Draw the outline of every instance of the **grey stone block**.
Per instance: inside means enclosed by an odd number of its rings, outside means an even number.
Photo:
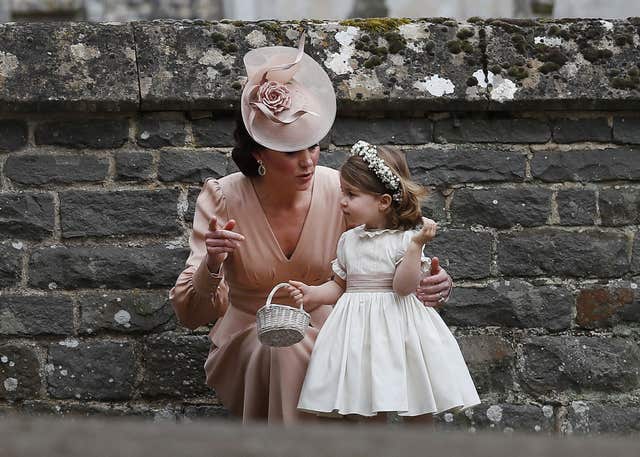
[[[233,147],[235,144],[233,133],[235,128],[235,120],[231,118],[217,118],[211,119],[207,118],[192,121],[192,128],[195,144],[201,147]]]
[[[335,121],[332,129],[331,138],[333,144],[340,146],[351,146],[359,140],[364,140],[372,144],[385,145],[425,144],[432,141],[432,121],[425,118],[381,119],[340,118]]]
[[[19,150],[27,145],[28,131],[27,123],[25,121],[13,120],[0,120],[0,152],[9,152]]]
[[[166,291],[152,292],[134,290],[118,292],[108,291],[82,294],[78,299],[80,311],[80,332],[84,334],[94,334],[104,331],[113,331],[123,333],[155,332],[173,330],[176,324],[173,310]]]
[[[490,393],[510,391],[513,385],[513,377],[515,354],[511,344],[504,338],[491,335],[473,335],[456,337],[464,358],[467,364],[473,381],[480,396]],[[444,306],[449,308],[450,301]],[[460,291],[456,289],[455,296]]]
[[[595,142],[610,142],[612,139],[612,129],[608,124],[607,118],[586,118],[584,119],[558,119],[553,121],[553,125],[552,132],[554,141],[558,143],[565,143],[584,142],[588,141]]]
[[[60,193],[60,220],[63,238],[94,236],[138,235],[142,234],[157,235],[178,234],[179,228],[177,216],[178,191],[171,189],[150,190],[152,191],[140,190],[100,192],[84,191],[68,191]]]
[[[490,275],[491,252],[493,236],[489,233],[482,233],[456,229],[448,229],[437,234],[435,239],[425,246],[424,253],[431,257],[438,257],[441,265],[454,279],[469,278],[479,279]]]
[[[218,151],[213,150],[208,152],[200,151],[161,151],[158,172],[158,179],[161,181],[176,181],[202,184],[206,178],[211,177],[218,178],[226,175],[228,168],[230,159],[224,154]]]
[[[37,125],[35,131],[35,142],[39,145],[52,145],[76,149],[101,149],[118,148],[128,141],[128,119],[94,119],[92,120],[57,121],[42,122]]]
[[[87,182],[103,182],[107,177],[109,166],[108,159],[87,155],[58,155],[28,154],[30,155],[9,156],[5,164],[4,174],[14,183],[25,185],[64,184]]]
[[[618,338],[604,339],[592,337],[550,336],[530,338],[524,341],[522,363],[519,370],[520,382],[530,391],[536,393],[557,393],[562,391],[571,390],[579,393],[587,391],[616,392],[624,392],[636,389],[640,386],[640,351],[634,341]]]
[[[602,225],[607,226],[632,225],[636,225],[640,224],[640,189],[617,187],[613,189],[602,189],[599,194],[599,206]]]
[[[618,277],[629,271],[626,250],[627,240],[624,234],[597,231],[567,232],[554,229],[544,229],[540,230],[498,234],[498,267],[502,275],[513,276],[537,276],[556,275],[576,277]]]
[[[90,341],[81,341],[70,338],[61,342],[50,343],[48,350],[47,370],[47,389],[52,398],[87,400],[125,400],[131,398],[136,380],[135,357],[132,344],[128,342]]]
[[[73,301],[67,297],[50,295],[44,296],[0,295],[0,335],[5,336],[65,335],[71,334],[73,330]]]
[[[21,250],[8,243],[0,243],[0,288],[11,287],[19,283],[22,269],[22,258],[23,254]]]
[[[161,396],[182,397],[180,398],[210,396],[214,393],[206,384],[203,366],[209,351],[210,341],[206,336],[166,334],[161,336],[147,338],[145,342],[144,359],[144,368],[145,378],[142,384],[143,395],[151,397]]]
[[[590,401],[573,401],[568,408],[568,414],[566,420],[568,425],[567,430],[567,434],[586,435],[613,434],[621,435],[624,434],[632,434],[636,435],[640,430],[640,405],[636,404],[627,404],[623,405],[602,403]]]
[[[524,226],[537,226],[546,224],[551,211],[551,190],[539,187],[524,186],[516,188],[502,188],[480,189],[464,188],[455,190],[450,209],[453,223],[469,225],[480,225],[499,228],[508,228],[518,224]]]
[[[571,292],[566,287],[552,286],[535,286],[527,282],[519,280],[494,282],[482,287],[457,287],[451,298],[442,309],[443,317],[449,325],[464,326],[471,326],[483,328],[487,326],[530,328],[543,328],[555,331],[569,328],[572,318],[572,311],[575,301]]]
[[[461,144],[453,149],[441,150],[428,148],[411,150],[407,151],[407,159],[413,178],[424,185],[444,186],[454,184],[472,182],[501,182],[508,181],[520,182],[524,180],[525,176],[526,156],[522,153],[498,149],[480,148]]]
[[[630,148],[612,148],[601,150],[547,151],[535,152],[531,164],[531,170],[532,176],[546,182],[575,181],[579,182],[617,180],[640,180],[640,154],[638,150]]]
[[[618,324],[632,324],[640,322],[640,298],[633,287],[633,284],[625,281],[617,281],[613,283],[581,287],[578,291],[576,302],[576,321],[579,326],[590,329],[611,327]]]
[[[3,342],[0,346],[0,381],[3,383],[0,387],[0,399],[12,401],[33,398],[39,396],[41,386],[40,365],[35,347],[28,346],[16,343]]]
[[[640,118],[636,117],[620,116],[615,116],[613,122],[613,133],[614,141],[618,143],[640,144]]]
[[[595,191],[583,189],[568,189],[566,190],[559,190],[556,199],[557,207],[561,225],[594,225],[597,217],[596,210],[596,200]]]
[[[0,193],[0,236],[6,239],[18,239],[41,240],[49,237],[53,234],[54,222],[54,209],[53,196],[45,193]]]
[[[438,142],[461,143],[547,143],[551,138],[551,131],[547,122],[534,119],[522,118],[497,118],[463,117],[441,120],[436,122],[434,128],[434,141]]]
[[[166,113],[155,113],[151,114],[143,114],[139,121],[138,130],[136,137],[136,141],[139,146],[149,148],[176,147],[185,145],[186,133],[186,122],[183,115],[175,115],[167,116]]]
[[[115,289],[172,287],[178,275],[182,270],[188,254],[187,249],[173,249],[157,245],[141,247],[126,247],[102,246],[38,248],[33,251],[29,266],[30,276],[29,283],[32,287],[48,289],[52,284],[59,288],[66,289],[91,288],[111,288]]]
[[[140,152],[128,151],[126,152],[120,152],[115,155],[116,168],[115,173],[115,179],[123,181],[146,181],[153,178],[153,157],[151,153],[147,152]]]

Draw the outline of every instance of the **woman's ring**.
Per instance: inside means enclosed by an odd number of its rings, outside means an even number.
[[[440,304],[441,304],[445,302],[445,299],[441,292],[439,292],[438,295],[439,299],[438,297],[437,303]]]

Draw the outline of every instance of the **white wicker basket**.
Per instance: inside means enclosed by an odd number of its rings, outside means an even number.
[[[302,307],[297,308],[286,305],[272,304],[271,301],[275,293],[279,288],[290,286],[286,283],[279,283],[273,288],[268,297],[265,305],[257,311],[257,332],[259,341],[263,344],[270,346],[280,347],[292,345],[300,341],[304,338],[305,332],[309,324],[310,316]]]

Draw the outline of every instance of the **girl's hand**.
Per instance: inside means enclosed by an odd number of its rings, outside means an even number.
[[[420,245],[423,245],[430,241],[435,237],[437,228],[437,223],[431,219],[423,217],[423,226],[421,230],[417,234],[412,237],[412,241]]]
[[[311,291],[311,286],[309,286],[304,283],[298,281],[290,280],[288,290],[291,297],[295,302],[298,307],[303,306],[305,302],[305,298],[308,298]]]
[[[217,272],[222,264],[229,254],[232,254],[235,250],[246,237],[233,231],[236,224],[235,220],[231,219],[222,228],[218,228],[216,217],[213,217],[209,224],[208,230],[205,234],[205,241],[207,252],[207,265],[210,272]]]
[[[453,286],[452,279],[444,269],[439,266],[439,258],[432,258],[431,267],[429,274],[422,277],[418,286],[416,293],[418,298],[425,306],[432,307],[441,307],[450,295]]]

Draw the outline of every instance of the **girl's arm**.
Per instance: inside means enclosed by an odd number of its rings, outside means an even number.
[[[393,288],[396,293],[402,296],[408,295],[415,292],[419,284],[422,275],[421,268],[421,263],[422,251],[424,244],[433,239],[436,233],[437,225],[433,220],[427,218],[423,218],[423,227],[417,234],[413,236],[400,263],[397,267],[394,275],[393,284]]]
[[[298,281],[289,280],[289,294],[293,298],[298,306],[303,305],[307,311],[311,311],[320,305],[329,304],[334,304],[344,292],[345,286],[345,281],[338,277],[336,277],[319,286],[310,286]]]

